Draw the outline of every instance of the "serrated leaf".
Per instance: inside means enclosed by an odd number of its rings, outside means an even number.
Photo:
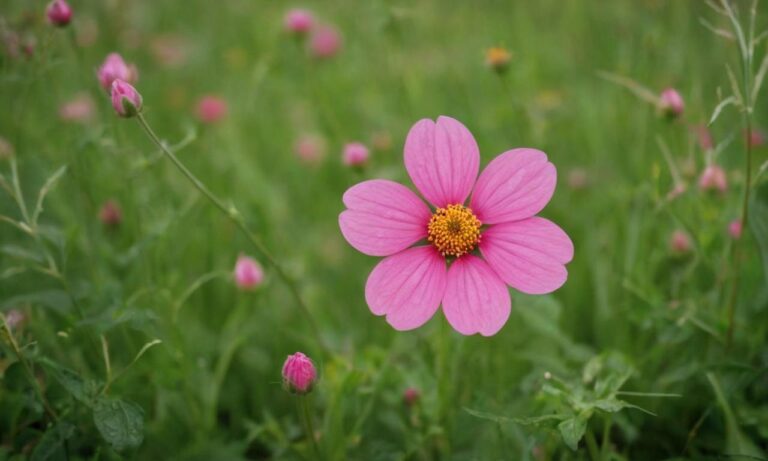
[[[582,412],[580,414],[567,419],[558,424],[558,429],[566,445],[570,448],[575,451],[578,449],[578,444],[586,431],[587,423],[591,414],[590,412]]]
[[[749,226],[758,245],[760,252],[763,265],[763,272],[766,283],[768,283],[768,183],[765,183],[754,191],[755,193],[750,203],[749,210]]]
[[[137,447],[143,442],[144,434],[144,413],[142,408],[134,403],[120,399],[107,397],[101,397],[96,401],[93,410],[94,423],[104,439],[116,450],[122,450],[126,448]]]
[[[76,429],[74,425],[66,421],[60,421],[46,431],[32,453],[29,461],[45,461],[54,457],[59,453],[65,441],[73,436]]]

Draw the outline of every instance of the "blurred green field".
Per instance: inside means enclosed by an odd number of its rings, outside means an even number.
[[[726,194],[704,193],[695,184],[707,161],[693,127],[706,125],[719,101],[731,94],[726,64],[741,78],[737,42],[713,34],[703,23],[731,31],[729,21],[699,1],[626,0],[457,1],[342,0],[318,2],[71,0],[75,18],[68,28],[56,29],[45,21],[45,1],[7,0],[0,5],[0,30],[6,51],[0,55],[0,135],[14,148],[13,160],[0,154],[0,172],[10,185],[14,163],[29,211],[48,177],[65,164],[67,169],[46,197],[35,237],[0,221],[0,310],[22,312],[25,321],[4,334],[0,356],[0,460],[42,459],[229,460],[637,460],[768,459],[768,276],[760,254],[768,254],[768,175],[754,176],[768,156],[766,146],[754,146],[751,230],[744,230],[736,260],[727,224],[740,216],[745,181],[744,124],[740,111],[727,106],[709,129],[717,145],[716,160],[729,174]],[[364,282],[378,259],[362,255],[347,244],[337,227],[343,191],[364,179],[387,178],[411,185],[401,159],[404,139],[413,122],[441,115],[456,117],[472,131],[480,147],[483,165],[510,147],[532,147],[545,151],[558,170],[558,189],[543,214],[568,232],[576,248],[567,283],[552,295],[525,296],[513,290],[513,312],[505,327],[494,337],[462,336],[452,330],[440,312],[423,328],[399,333],[365,306]],[[304,312],[264,256],[167,161],[134,120],[118,119],[96,78],[96,70],[113,50],[138,67],[144,117],[184,163],[217,195],[234,203],[282,267],[294,278],[328,348],[319,347]],[[297,398],[282,389],[280,370],[286,356],[299,350],[311,356],[321,377],[310,397],[320,455],[314,452],[296,409]],[[336,26],[344,38],[337,56],[319,61],[283,29],[283,15],[294,5],[310,9],[319,22]],[[631,78],[655,92],[674,86],[686,101],[684,117],[671,121],[626,89],[599,76],[599,70]],[[240,253],[252,255],[265,267],[266,282],[253,292],[237,290],[230,274]],[[194,113],[199,96],[218,94],[229,105],[226,117],[216,124],[200,124]],[[93,118],[81,123],[62,121],[58,108],[82,92],[95,102]],[[308,133],[323,140],[326,156],[317,164],[302,162],[294,152],[295,142]],[[341,162],[342,145],[356,140],[372,148],[369,165],[352,169]],[[507,72],[499,75],[485,65],[485,51],[498,45],[513,53]],[[688,187],[681,197],[666,199],[675,184],[658,143],[666,144]],[[109,199],[120,205],[123,222],[111,229],[99,222],[100,206]],[[677,257],[670,252],[669,236],[679,228],[689,234],[693,249]],[[1,191],[0,214],[16,222],[23,218],[11,195]],[[766,125],[766,99],[759,99],[753,115],[756,130]],[[9,52],[14,34],[22,44],[35,43],[31,56]],[[732,341],[727,306],[738,277]],[[411,386],[421,393],[416,405],[405,405],[402,393]],[[768,26],[765,1],[757,9],[757,32]],[[746,25],[751,1],[732,1]],[[56,425],[44,410],[36,385],[57,414]],[[755,49],[755,74],[767,48],[764,40]],[[50,254],[62,276],[45,274]],[[31,379],[13,348],[12,337],[35,379]],[[160,339],[132,363],[140,349]]]

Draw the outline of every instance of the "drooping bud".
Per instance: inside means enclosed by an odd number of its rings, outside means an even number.
[[[287,357],[282,369],[282,375],[284,386],[289,392],[301,395],[311,392],[316,381],[317,377],[316,369],[311,359],[301,352],[297,352]]]
[[[369,156],[369,151],[367,147],[361,143],[357,142],[350,142],[343,147],[342,158],[344,164],[350,166],[361,166],[367,163]]]
[[[258,286],[263,282],[264,276],[263,270],[260,264],[252,258],[244,255],[240,255],[237,260],[234,271],[235,282],[240,289],[249,290]]]
[[[127,64],[118,53],[110,53],[96,73],[100,84],[106,91],[110,91],[114,80],[118,79],[130,83],[135,83],[138,78],[138,73],[135,66]]]
[[[314,17],[310,11],[303,9],[292,9],[285,14],[284,25],[287,31],[296,35],[303,36],[307,34],[314,24]]]
[[[46,14],[49,22],[54,26],[63,27],[70,23],[72,16],[72,9],[65,0],[52,0],[47,7]]]
[[[684,106],[684,101],[678,91],[672,88],[666,88],[660,95],[659,105],[664,114],[671,118],[676,118],[683,114]]]
[[[112,105],[118,115],[127,118],[136,116],[141,111],[142,105],[142,97],[133,86],[126,82],[116,78],[112,83],[111,96]]]

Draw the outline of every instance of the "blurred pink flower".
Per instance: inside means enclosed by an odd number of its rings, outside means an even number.
[[[309,48],[312,55],[317,58],[329,58],[335,55],[340,50],[342,42],[341,37],[337,29],[330,26],[319,26],[312,34]]]
[[[97,76],[101,85],[105,90],[110,91],[113,81],[117,79],[130,83],[135,83],[138,78],[138,72],[134,65],[128,65],[118,53],[110,53],[106,58],[102,65],[97,72]]]
[[[444,315],[455,330],[466,335],[478,333],[488,337],[498,332],[510,316],[511,302],[507,284],[527,294],[545,294],[557,289],[568,279],[565,265],[572,260],[574,248],[570,238],[553,222],[535,215],[543,209],[553,195],[556,183],[556,170],[543,151],[527,148],[513,149],[495,157],[478,177],[480,158],[478,146],[470,131],[457,120],[442,116],[435,121],[422,119],[409,130],[404,149],[405,167],[417,189],[436,210],[432,211],[410,188],[389,180],[368,180],[351,187],[342,197],[347,209],[338,216],[341,232],[350,245],[366,255],[386,257],[369,274],[365,290],[366,301],[374,315],[386,315],[388,323],[398,330],[410,330],[425,324],[442,304]],[[427,244],[417,245],[423,239]]]
[[[122,212],[116,201],[112,200],[107,200],[102,206],[99,212],[99,219],[105,227],[112,228],[119,226],[122,220]]]
[[[411,387],[409,387],[404,390],[403,395],[403,402],[409,407],[415,405],[418,401],[420,397],[420,393],[418,389]]]
[[[325,146],[324,145],[323,139],[318,136],[310,134],[306,134],[301,136],[294,144],[294,150],[296,155],[303,161],[310,164],[316,164],[323,158]]]
[[[735,240],[739,239],[742,236],[743,228],[742,222],[739,218],[730,222],[728,226],[728,232],[731,237]]]
[[[237,260],[235,267],[234,274],[235,281],[238,287],[245,290],[252,289],[258,286],[263,282],[264,274],[261,265],[254,259],[244,255],[240,255]]]
[[[59,115],[62,120],[66,121],[83,123],[92,120],[95,113],[95,104],[92,97],[87,93],[79,93],[70,100],[61,105],[59,109]]]
[[[699,145],[702,150],[706,152],[712,150],[714,147],[714,143],[712,135],[710,131],[706,125],[695,125],[692,129],[696,136]]]
[[[292,9],[287,12],[284,19],[284,25],[287,31],[299,35],[306,35],[314,24],[314,17],[310,11],[303,9],[295,8],[297,9]]]
[[[668,88],[663,90],[660,96],[660,101],[659,103],[662,110],[665,114],[671,117],[677,117],[683,114],[684,106],[684,102],[680,94],[674,88]]]
[[[47,5],[46,15],[49,22],[54,25],[60,27],[64,27],[70,23],[72,16],[72,10],[65,0],[53,0]]]
[[[23,312],[17,309],[12,309],[1,315],[4,315],[7,326],[11,329],[17,329],[21,327],[26,318]]]
[[[317,378],[317,374],[316,369],[311,359],[301,352],[297,352],[287,357],[282,369],[282,376],[284,385],[286,389],[293,393],[302,395],[311,392]]]
[[[687,189],[686,185],[685,184],[681,182],[682,183],[677,183],[673,188],[667,195],[667,199],[669,200],[673,200],[684,193]]]
[[[712,164],[706,167],[699,178],[699,188],[704,191],[711,190],[715,190],[724,193],[727,189],[727,175],[723,168],[716,164]]]
[[[347,144],[343,147],[342,158],[343,163],[348,166],[361,166],[367,163],[369,156],[369,150],[364,144],[357,142],[352,142]]]
[[[221,120],[227,115],[228,109],[226,101],[220,97],[213,95],[207,95],[202,97],[198,100],[195,112],[198,119],[203,123],[210,124],[218,122]]]
[[[142,97],[132,85],[119,79],[115,79],[112,83],[111,98],[112,105],[114,109],[119,116],[128,118],[135,116],[141,111],[142,105]]]
[[[757,148],[765,145],[766,140],[766,136],[764,132],[758,129],[753,129],[749,137],[747,137],[747,132],[744,133],[744,137],[751,147]]]
[[[673,254],[680,255],[686,254],[690,251],[692,246],[689,236],[684,231],[680,230],[675,230],[672,234],[670,238],[669,245],[671,250]]]

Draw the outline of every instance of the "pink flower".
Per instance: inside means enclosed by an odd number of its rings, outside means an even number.
[[[61,119],[65,121],[82,123],[90,121],[93,117],[95,113],[95,105],[93,100],[89,94],[85,93],[79,93],[72,99],[64,103],[59,109],[59,115]]]
[[[714,143],[712,135],[710,131],[706,125],[695,125],[692,129],[696,135],[699,145],[703,151],[707,152],[714,148]]]
[[[335,55],[341,47],[341,37],[338,31],[334,28],[330,26],[323,26],[316,29],[311,36],[310,47],[310,51],[313,56],[317,58],[329,58]]]
[[[130,83],[134,83],[138,78],[138,73],[135,66],[127,64],[119,54],[115,53],[110,53],[105,60],[101,67],[98,69],[97,74],[100,84],[106,91],[110,91],[113,81],[117,79]]]
[[[311,392],[317,378],[317,373],[312,360],[301,352],[297,352],[287,357],[282,369],[282,375],[284,386],[291,392],[297,394],[305,394]]]
[[[668,88],[661,92],[659,105],[665,114],[673,118],[682,115],[684,108],[684,103],[680,94],[674,88]]]
[[[344,146],[342,154],[342,160],[345,165],[352,166],[361,166],[367,163],[369,156],[369,151],[367,147],[361,143],[357,142],[351,142]]]
[[[112,228],[119,226],[122,220],[122,212],[118,204],[113,200],[107,200],[102,206],[99,212],[99,219],[105,227]]]
[[[297,35],[304,35],[311,29],[314,24],[314,17],[310,11],[303,9],[291,9],[285,14],[284,25],[286,30]]]
[[[765,133],[758,129],[753,129],[748,137],[746,132],[744,133],[744,137],[746,141],[750,146],[755,148],[760,147],[764,145],[766,141],[766,137]]]
[[[672,234],[670,238],[669,245],[671,250],[673,254],[680,255],[686,254],[690,252],[692,245],[689,236],[684,231],[680,230],[675,230]]]
[[[698,183],[700,189],[705,191],[710,190],[716,190],[722,193],[727,190],[727,176],[725,171],[719,165],[711,164],[705,168],[700,177]]]
[[[47,18],[51,24],[60,27],[64,27],[70,23],[72,16],[72,10],[65,0],[54,0],[49,3],[46,12]]]
[[[264,276],[263,269],[257,261],[247,256],[242,255],[238,257],[235,267],[234,272],[235,281],[238,287],[244,290],[250,290],[260,285],[263,281]]]
[[[111,100],[113,108],[119,116],[128,118],[135,116],[141,111],[142,105],[142,97],[133,86],[119,79],[115,79],[112,83]]]
[[[202,123],[211,124],[218,122],[224,118],[227,114],[228,110],[227,104],[225,100],[217,96],[211,95],[206,95],[199,99],[195,112],[197,117]]]
[[[418,389],[411,387],[404,389],[403,396],[403,402],[407,405],[405,406],[411,407],[417,403],[420,398],[420,393]]]
[[[303,161],[310,164],[316,164],[323,158],[325,146],[324,145],[323,139],[315,135],[307,134],[308,135],[303,135],[294,143],[294,153]]]
[[[734,240],[738,240],[741,236],[743,231],[743,227],[742,222],[739,218],[730,222],[728,226],[728,233]]]
[[[557,290],[567,279],[565,264],[571,261],[574,249],[570,238],[553,222],[537,216],[553,195],[556,183],[556,170],[543,151],[527,148],[509,150],[492,160],[478,177],[480,158],[478,146],[469,130],[457,120],[441,116],[436,121],[422,119],[410,129],[404,148],[405,167],[416,188],[435,209],[429,207],[407,187],[389,180],[368,180],[349,188],[342,198],[347,209],[339,215],[339,225],[346,240],[356,249],[367,255],[385,257],[369,275],[365,290],[366,301],[374,315],[386,315],[387,322],[398,330],[410,330],[425,324],[442,305],[444,315],[455,330],[464,335],[479,333],[488,337],[498,332],[510,316],[511,300],[507,284],[524,293],[543,294]]]

